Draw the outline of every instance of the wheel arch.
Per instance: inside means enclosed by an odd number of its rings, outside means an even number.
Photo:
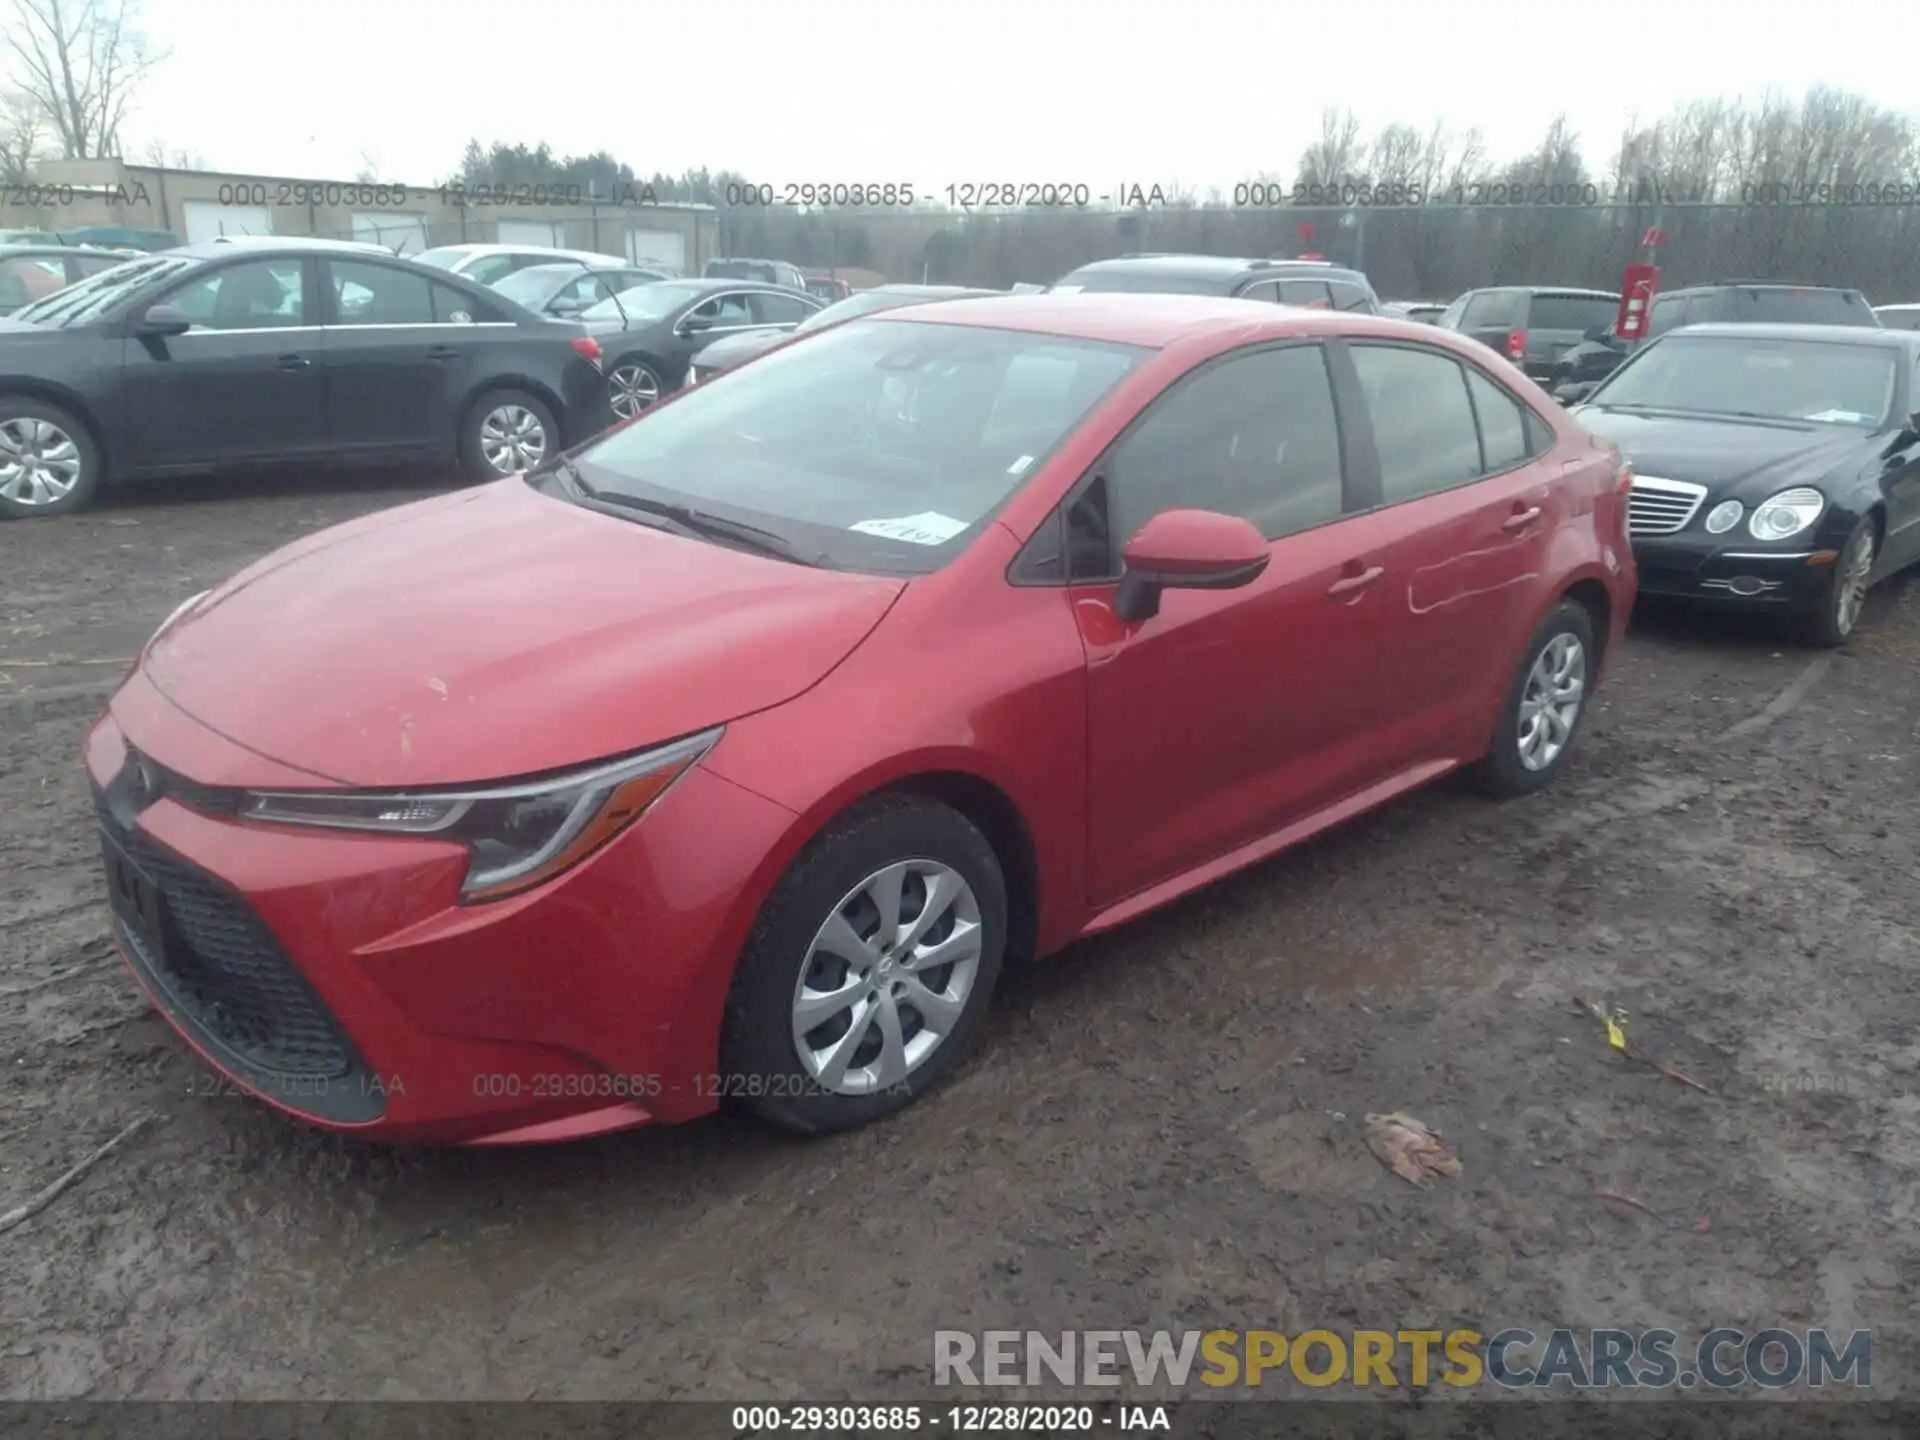
[[[521,391],[538,399],[547,409],[556,426],[560,424],[565,408],[564,402],[550,387],[528,376],[516,375],[491,376],[470,391],[459,408],[455,437],[456,447],[464,441],[467,427],[480,404],[490,396],[512,391]]]

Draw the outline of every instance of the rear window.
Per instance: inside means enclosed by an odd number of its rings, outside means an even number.
[[[1597,297],[1536,295],[1531,298],[1527,321],[1528,327],[1533,329],[1583,332],[1597,325],[1610,327],[1617,317],[1619,299],[1612,297]]]
[[[1874,326],[1877,321],[1865,299],[1857,293],[1820,289],[1767,289],[1742,288],[1734,290],[1730,319],[1742,323],[1832,324]]]
[[[1224,277],[1181,275],[1162,272],[1120,271],[1091,272],[1081,271],[1067,275],[1052,288],[1058,293],[1083,292],[1224,295],[1231,293],[1231,279]]]
[[[1519,321],[1521,293],[1514,291],[1498,290],[1479,292],[1471,297],[1459,322],[1462,329],[1506,327]]]

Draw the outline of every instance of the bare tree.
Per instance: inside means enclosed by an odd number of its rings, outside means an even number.
[[[143,163],[156,168],[183,170],[204,170],[212,168],[204,155],[200,152],[170,147],[162,140],[157,139],[147,143],[138,154]]]
[[[152,48],[137,24],[137,0],[10,0],[10,15],[0,28],[24,72],[20,83],[56,134],[63,157],[75,160],[118,154],[121,125],[134,88],[166,55]]]
[[[44,121],[32,97],[20,91],[10,91],[0,95],[0,183],[19,185],[29,181],[34,163],[40,158],[45,131]]]
[[[1297,181],[1303,184],[1339,184],[1350,178],[1363,160],[1365,150],[1360,122],[1352,112],[1328,108],[1322,112],[1320,136],[1303,150],[1297,165]]]

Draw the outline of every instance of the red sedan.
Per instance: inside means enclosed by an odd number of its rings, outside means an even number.
[[[1004,961],[1040,956],[1135,916],[1462,765],[1503,795],[1537,790],[1562,770],[1635,593],[1622,460],[1489,351],[1424,325],[1223,298],[1016,296],[897,310],[825,331],[670,400],[541,473],[390,510],[296,542],[184,606],[160,629],[86,741],[119,946],[152,1000],[203,1057],[268,1102],[314,1122],[391,1139],[484,1143],[554,1140],[699,1115],[732,1098],[795,1131],[844,1129],[893,1110],[948,1077],[976,1038]]]

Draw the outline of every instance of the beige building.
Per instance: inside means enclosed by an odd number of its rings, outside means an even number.
[[[589,195],[583,187],[522,187],[509,192],[467,191],[456,185],[410,186],[178,170],[108,160],[48,161],[36,168],[33,182],[0,194],[0,229],[68,230],[92,226],[169,231],[190,242],[228,234],[268,234],[370,240],[405,254],[457,243],[515,243],[594,251],[635,261],[677,266],[692,275],[718,253],[719,218],[711,206],[658,202],[647,188],[636,184],[609,195]]]

